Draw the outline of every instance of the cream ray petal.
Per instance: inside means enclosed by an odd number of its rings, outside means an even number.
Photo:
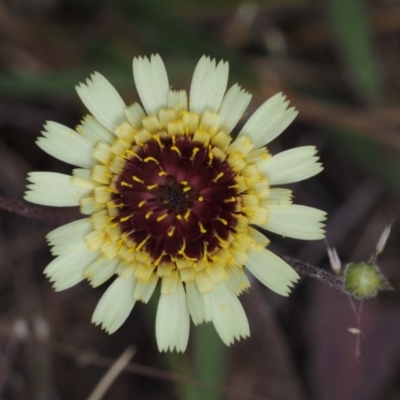
[[[234,267],[233,269],[232,266],[229,270],[228,275],[228,279],[226,280],[226,284],[229,290],[233,292],[236,296],[239,296],[242,292],[250,287],[250,282],[243,269],[243,268]]]
[[[135,300],[140,300],[146,303],[148,302],[153,294],[158,282],[159,278],[157,274],[153,273],[148,280],[144,281],[138,280],[137,283],[135,290],[134,295]]]
[[[52,247],[51,252],[55,255],[59,255],[66,254],[73,251],[75,247],[79,247],[81,243],[84,243],[84,239],[85,235],[89,234],[93,228],[89,218],[79,219],[81,220],[74,221],[62,226],[55,229],[47,234],[46,238]]]
[[[208,322],[212,319],[209,312],[209,308],[207,308],[205,302],[205,298],[199,291],[195,282],[186,282],[186,292],[188,308],[190,314],[193,322],[195,325],[199,325],[204,322]]]
[[[322,171],[321,163],[317,162],[320,158],[316,156],[317,150],[314,146],[303,146],[284,151],[259,162],[257,164],[261,173],[266,177],[271,185],[286,184],[300,181],[311,177]]]
[[[97,72],[96,72],[91,75],[91,79],[87,79],[85,84],[82,83],[76,87],[77,92],[82,101],[91,114],[102,124],[111,131],[126,119],[124,114],[125,104],[122,98],[114,87],[104,76]]]
[[[139,130],[143,127],[142,121],[146,114],[142,107],[137,103],[135,103],[125,108],[125,114],[127,119],[130,124],[134,129]]]
[[[291,205],[289,206],[275,207],[268,209],[268,219],[266,224],[261,226],[263,228],[269,231],[289,237],[306,240],[317,240],[325,238],[324,224],[323,222],[326,218],[326,212],[310,207],[299,205]]]
[[[25,200],[35,203],[43,205],[63,207],[72,206],[78,206],[81,198],[85,197],[90,193],[92,189],[88,187],[76,186],[73,183],[73,179],[71,176],[63,174],[50,172],[32,172],[28,174],[28,181],[32,183],[26,187],[29,189],[24,196]]]
[[[125,321],[131,312],[135,304],[135,301],[133,295],[136,284],[136,280],[132,275],[126,279],[119,277],[110,285],[99,301],[92,317],[92,323],[99,325],[110,334],[115,332]]]
[[[135,83],[139,96],[148,115],[157,115],[159,110],[167,106],[168,99],[169,85],[167,73],[163,62],[159,54],[151,56],[150,61],[147,57],[143,57],[134,58],[133,63],[133,74]]]
[[[195,69],[191,84],[189,99],[189,107],[190,111],[201,114],[208,110],[212,112],[216,112],[220,106],[223,97],[226,90],[229,72],[229,64],[226,62],[220,61],[217,66],[215,59],[211,60],[209,57],[203,56],[199,61]]]
[[[293,194],[291,190],[287,189],[277,188],[270,188],[268,196],[259,200],[259,206],[265,208],[286,206],[290,206],[292,203]]]
[[[45,275],[53,282],[53,286],[56,291],[61,291],[69,288],[75,285],[85,279],[83,272],[86,267],[99,257],[99,253],[95,251],[90,251],[84,243],[82,244],[71,253],[64,254],[55,258],[46,268],[44,271]]]
[[[224,343],[229,346],[231,344],[236,340],[240,340],[240,338],[245,338],[250,335],[250,331],[248,321],[244,310],[237,296],[230,290],[228,288],[225,282],[221,282],[215,285],[212,291],[205,294],[209,299],[211,310],[211,318],[216,330]]]
[[[36,143],[43,151],[60,160],[69,164],[84,168],[90,168],[94,165],[95,161],[93,154],[94,147],[93,143],[86,139],[81,135],[75,131],[59,123],[49,121],[44,125],[45,130],[42,132],[43,136],[38,138]]]
[[[81,122],[76,128],[77,132],[83,136],[86,139],[90,141],[95,145],[99,143],[108,144],[112,144],[115,139],[115,135],[95,118],[91,115],[86,115]]]
[[[290,124],[294,120],[298,113],[294,108],[287,109],[289,102],[285,102],[285,96],[279,93],[269,99],[259,107],[249,119],[243,127],[238,136],[247,135],[252,139],[255,148],[261,147],[269,143],[282,133]]]
[[[273,253],[264,248],[257,248],[255,249],[250,249],[248,253],[249,256],[246,265],[247,269],[263,284],[273,291],[281,295],[286,296],[290,293],[290,289],[299,278],[298,274],[285,262]]]
[[[173,351],[175,348],[177,352],[185,352],[187,345],[189,336],[190,322],[189,313],[187,305],[185,291],[182,282],[178,282],[174,294],[165,295],[161,294],[157,309],[156,320],[156,337],[159,351]]]
[[[168,108],[174,109],[176,112],[185,111],[188,109],[188,101],[187,94],[185,90],[169,90],[168,97]]]
[[[224,97],[218,112],[220,116],[220,129],[223,129],[226,133],[230,133],[234,128],[239,121],[243,116],[251,100],[252,95],[248,93],[237,84],[234,84],[228,91]]]
[[[102,254],[101,256],[88,266],[84,271],[84,276],[88,278],[92,287],[96,287],[101,285],[113,276],[119,263],[119,259],[117,258],[110,260],[106,259]]]

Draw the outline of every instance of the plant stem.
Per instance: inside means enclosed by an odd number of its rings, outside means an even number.
[[[343,283],[342,279],[326,271],[319,268],[306,263],[286,256],[281,257],[298,272],[308,277],[316,279],[341,292],[346,293],[343,287]]]
[[[54,209],[30,203],[24,200],[12,198],[5,197],[0,195],[0,209],[15,213],[24,217],[41,221],[47,223],[51,225],[62,225],[72,221],[78,218],[76,214],[70,213],[65,213],[60,210],[54,210]]]

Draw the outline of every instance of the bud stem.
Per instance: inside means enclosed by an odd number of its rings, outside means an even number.
[[[316,279],[341,292],[344,293],[343,287],[343,283],[342,279],[326,271],[319,268],[306,263],[286,256],[281,257],[298,272],[308,277]]]

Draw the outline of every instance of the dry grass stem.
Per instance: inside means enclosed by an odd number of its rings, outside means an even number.
[[[136,350],[133,346],[129,346],[120,356],[109,369],[89,396],[87,400],[100,400],[105,394],[109,388],[128,364],[131,359],[135,355]]]

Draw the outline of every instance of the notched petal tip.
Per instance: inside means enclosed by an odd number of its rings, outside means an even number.
[[[178,345],[167,345],[165,344],[161,345],[158,343],[157,342],[157,346],[160,353],[174,352],[175,351],[178,353],[182,353],[182,354],[186,351],[187,345],[183,347],[182,347]]]
[[[252,140],[255,148],[263,147],[280,135],[293,121],[297,114],[294,108],[287,109],[290,103],[282,93],[278,93],[270,98],[261,105],[247,121],[239,133],[239,137],[243,135],[249,136]]]
[[[101,330],[110,335],[116,331],[118,329],[113,330],[109,329],[109,328],[105,323],[104,321],[100,320],[95,320],[92,316],[91,324],[92,322],[95,326],[99,326]]]
[[[199,62],[203,62],[201,61],[206,60],[210,62],[211,62],[211,57],[208,55],[204,54],[200,59]]]
[[[167,107],[167,102],[169,86],[168,78],[166,69],[161,57],[157,54],[152,54],[150,58],[144,57],[134,58],[133,63],[133,76],[137,91],[144,108],[148,115],[154,115],[158,113],[160,109]]]
[[[101,74],[95,71],[91,76],[92,77],[86,79],[86,84],[82,83],[75,87],[79,97],[91,114],[101,123],[110,130],[113,130],[117,125],[123,121],[123,111],[125,104],[122,98],[112,84]]]
[[[29,197],[30,199],[30,192],[32,191],[28,190],[24,192],[23,199],[26,201],[30,202]]]
[[[190,111],[197,113],[202,114],[207,110],[215,112],[219,109],[226,90],[229,71],[229,63],[222,60],[217,64],[215,59],[210,60],[210,58],[203,56],[196,65],[191,84],[189,96]]]

